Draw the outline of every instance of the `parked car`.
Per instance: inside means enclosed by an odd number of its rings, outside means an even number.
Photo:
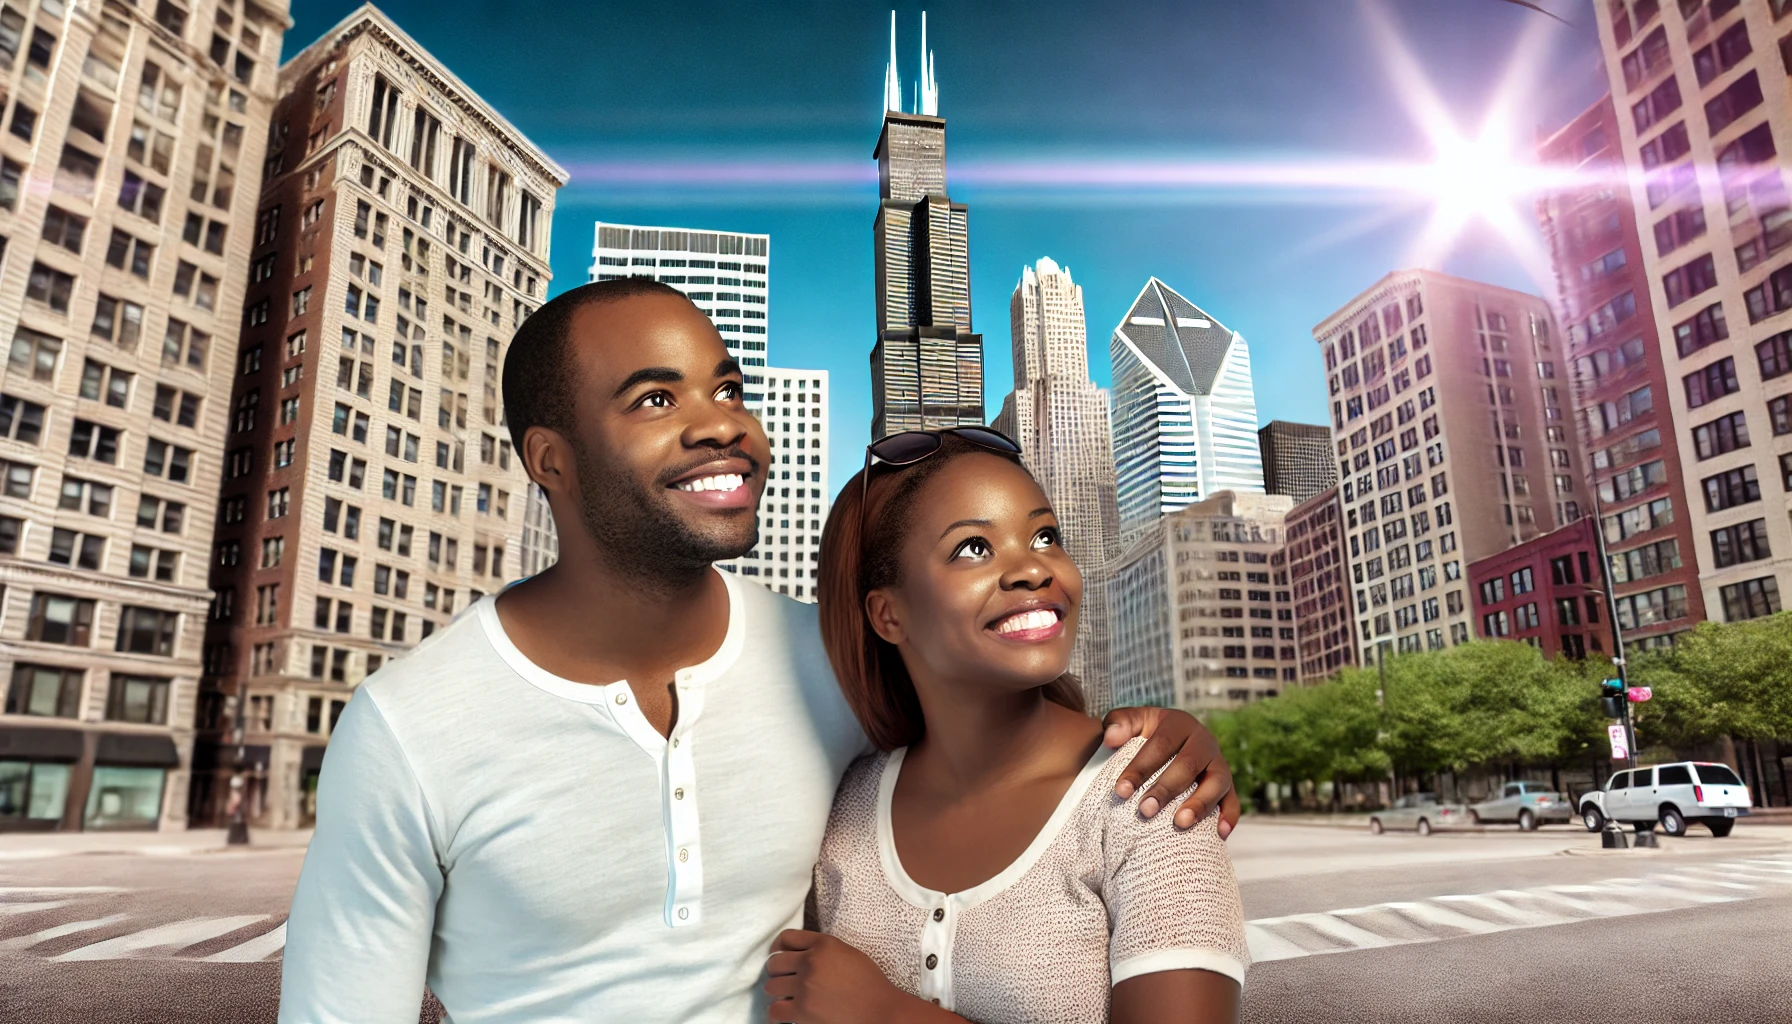
[[[1572,803],[1566,797],[1542,784],[1533,782],[1515,782],[1505,784],[1499,796],[1469,806],[1470,820],[1479,823],[1516,823],[1522,831],[1530,831],[1544,823],[1566,823],[1574,819]]]
[[[1389,829],[1416,831],[1419,836],[1428,836],[1437,828],[1464,827],[1470,823],[1467,808],[1459,804],[1440,804],[1433,793],[1417,793],[1398,797],[1391,807],[1377,812],[1371,816],[1369,826],[1371,833],[1378,835]]]
[[[1726,765],[1701,762],[1681,762],[1613,773],[1603,790],[1584,795],[1579,806],[1580,816],[1588,831],[1600,831],[1611,820],[1649,831],[1659,822],[1663,832],[1671,836],[1684,835],[1689,823],[1702,823],[1717,837],[1729,836],[1737,817],[1746,816],[1752,803],[1748,789]]]

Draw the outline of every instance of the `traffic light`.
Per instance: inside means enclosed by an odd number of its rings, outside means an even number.
[[[1624,718],[1626,711],[1625,707],[1626,699],[1625,688],[1623,682],[1617,679],[1606,679],[1601,682],[1601,704],[1606,715],[1610,718]]]

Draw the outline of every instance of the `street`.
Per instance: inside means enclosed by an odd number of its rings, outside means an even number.
[[[1654,851],[1600,851],[1597,837],[1575,828],[1371,837],[1359,829],[1252,818],[1231,839],[1256,961],[1248,980],[1245,1019],[1250,1022],[1369,1021],[1783,1022],[1792,1016],[1792,966],[1782,954],[1792,939],[1792,826],[1747,823],[1723,841],[1699,829]],[[206,848],[11,856],[0,846],[0,1021],[54,1024],[190,1021],[270,1021],[274,1018],[287,903],[303,852],[291,846],[234,851]]]

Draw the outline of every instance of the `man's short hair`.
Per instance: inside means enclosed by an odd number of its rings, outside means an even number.
[[[632,277],[583,285],[568,291],[545,304],[518,327],[511,341],[502,374],[502,395],[509,433],[520,457],[526,432],[532,425],[554,430],[570,438],[575,436],[575,417],[578,370],[572,355],[571,323],[578,310],[587,305],[610,302],[642,295],[670,295],[689,299],[676,289],[647,277]]]

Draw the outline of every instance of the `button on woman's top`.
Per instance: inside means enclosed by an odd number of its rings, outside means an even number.
[[[1213,813],[1188,832],[1174,829],[1169,811],[1145,820],[1136,813],[1140,794],[1124,802],[1112,794],[1119,775],[1144,740],[1136,740],[1118,752],[1099,749],[1071,786],[1048,821],[1018,860],[993,878],[967,891],[948,894],[925,889],[910,879],[900,862],[890,828],[890,803],[905,751],[864,758],[851,768],[839,788],[814,880],[819,927],[866,952],[898,987],[981,1023],[1106,1021],[1109,988],[1133,976],[1165,970],[1206,969],[1243,981],[1248,955],[1237,885]]]

